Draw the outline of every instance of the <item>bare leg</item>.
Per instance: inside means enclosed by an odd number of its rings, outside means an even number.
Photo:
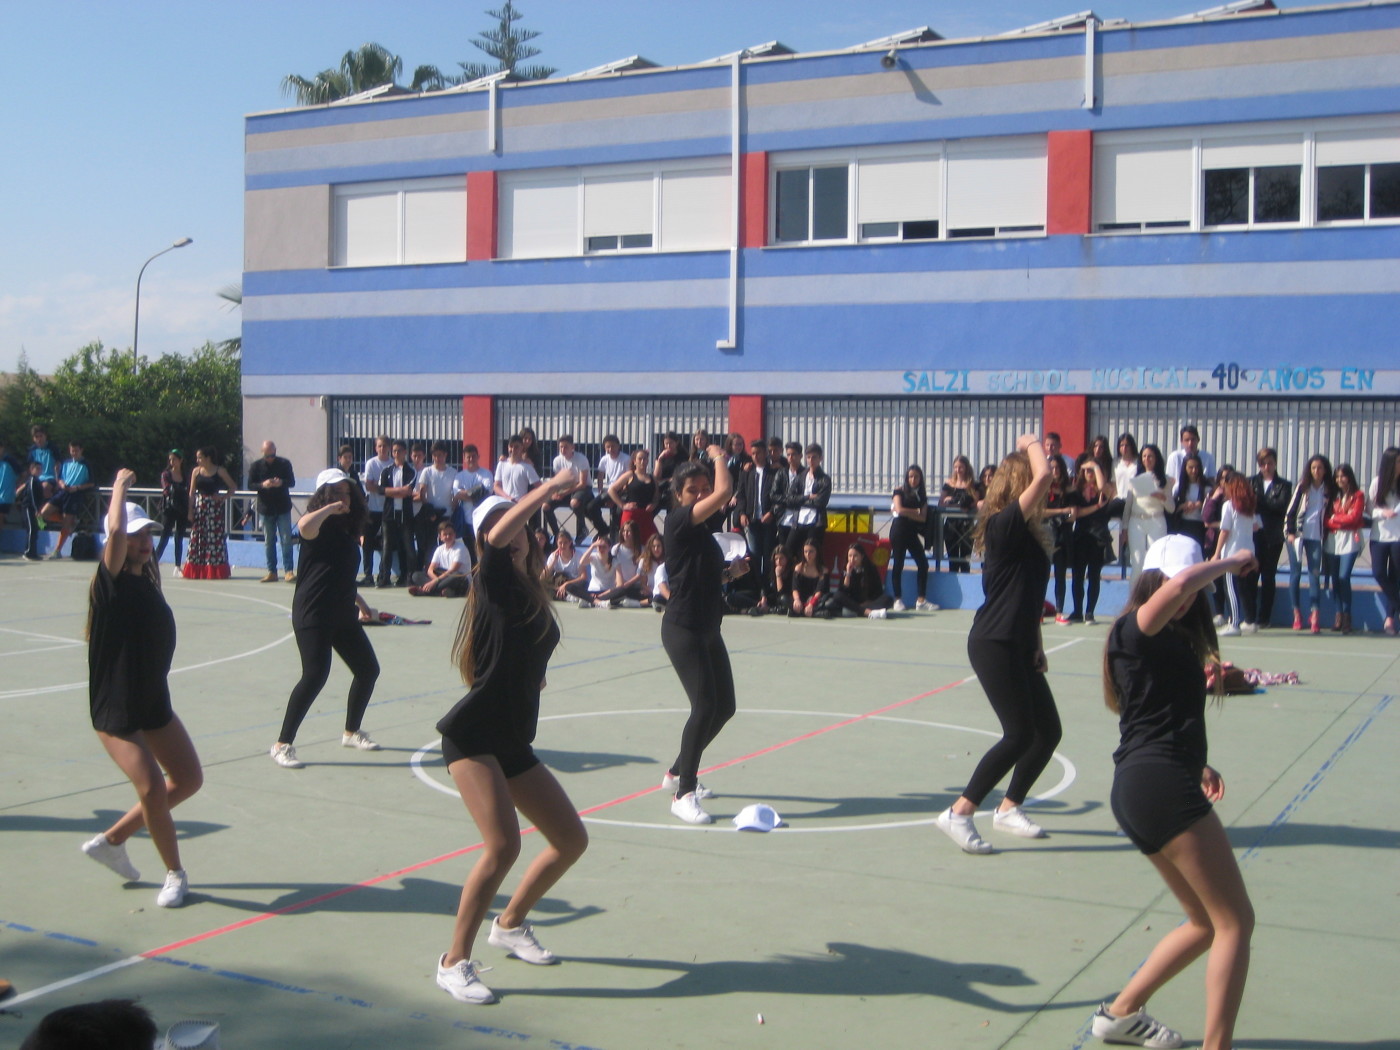
[[[460,759],[450,765],[449,772],[482,837],[483,847],[464,884],[450,946],[442,963],[449,968],[470,957],[474,939],[490,904],[520,852],[520,830],[509,786],[497,760],[490,755]]]
[[[137,792],[138,803],[106,831],[106,839],[114,845],[120,845],[143,826],[147,828],[161,858],[168,870],[181,870],[181,865],[171,809],[198,791],[203,784],[203,774],[192,742],[178,716],[159,730],[140,731],[127,737],[98,732],[98,736],[109,754],[131,781]]]
[[[1109,1009],[1119,1017],[1141,1008],[1153,993],[1208,948],[1210,952],[1206,973],[1206,1023],[1202,1050],[1229,1050],[1247,976],[1254,913],[1237,864],[1218,816],[1212,812],[1169,842],[1159,854],[1149,857],[1186,910],[1187,923],[1166,935]]]
[[[500,925],[508,930],[518,927],[541,898],[582,855],[588,845],[588,836],[583,823],[562,787],[548,768],[541,764],[506,782],[514,804],[546,839],[547,846],[530,864],[520,884],[500,917]]]

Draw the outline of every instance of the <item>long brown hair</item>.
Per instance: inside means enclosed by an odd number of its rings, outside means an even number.
[[[1184,617],[1170,621],[1164,629],[1176,632],[1186,639],[1198,663],[1202,666],[1221,663],[1218,639],[1205,589],[1197,592],[1194,602]],[[1136,614],[1166,581],[1167,577],[1158,569],[1149,569],[1142,572],[1133,587],[1127,604],[1119,615],[1119,619]],[[1105,703],[1111,712],[1120,713],[1121,707],[1109,660],[1108,649],[1105,645],[1102,667],[1102,681]],[[1223,674],[1216,674],[1217,696],[1223,695]]]
[[[484,594],[485,587],[481,573],[481,567],[487,541],[484,534],[489,530],[484,527],[476,534],[477,561],[472,571],[472,581],[451,650],[451,658],[468,686],[475,685],[478,649],[488,641],[491,628],[489,614],[490,596]],[[549,591],[543,581],[544,559],[530,529],[522,527],[527,544],[524,568],[517,565],[507,549],[504,553],[510,560],[516,583],[525,595],[525,606],[522,612],[522,623],[532,622],[543,612],[551,618],[555,617]],[[538,640],[548,631],[548,625],[542,622]],[[516,628],[522,624],[503,624],[506,629]]]
[[[986,526],[990,518],[1018,500],[1023,492],[1032,485],[1033,473],[1029,456],[1024,451],[1007,454],[1001,462],[989,484],[973,535],[974,550],[980,555],[985,552]],[[1035,539],[1048,555],[1053,555],[1053,541],[1044,522],[1045,503],[1041,501],[1026,515],[1027,523]]]

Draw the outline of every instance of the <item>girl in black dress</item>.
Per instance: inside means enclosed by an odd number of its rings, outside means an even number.
[[[661,637],[664,648],[687,695],[691,710],[682,734],[679,755],[663,778],[662,788],[672,792],[671,813],[689,824],[709,824],[713,820],[698,803],[712,794],[697,781],[702,753],[736,711],[734,682],[728,654],[722,638],[723,582],[747,572],[747,561],[740,560],[727,567],[719,547],[705,523],[728,504],[733,482],[725,466],[726,450],[715,444],[706,449],[711,467],[694,460],[678,466],[673,476],[676,506],[667,514],[664,537],[668,580],[672,595],[662,619]]]
[[[488,496],[472,512],[479,558],[451,655],[470,691],[437,723],[447,768],[484,842],[464,885],[449,947],[438,961],[436,983],[461,1003],[492,1003],[497,997],[481,980],[471,954],[477,930],[522,847],[517,809],[540,831],[547,845],[532,861],[510,901],[492,923],[487,942],[537,966],[555,963],[555,956],[540,945],[525,917],[585,850],[588,836],[575,808],[552,773],[540,763],[532,748],[547,665],[560,636],[541,574],[544,560],[527,524],[547,502],[577,488],[583,479],[575,469],[565,468],[515,502]]]
[[[1169,980],[1207,950],[1205,1050],[1229,1050],[1247,974],[1254,913],[1228,838],[1211,804],[1224,796],[1224,780],[1207,764],[1205,663],[1219,661],[1217,640],[1205,591],[1217,578],[1255,570],[1254,556],[1242,550],[1222,560],[1203,561],[1199,545],[1190,537],[1175,535],[1158,540],[1145,554],[1144,567],[1125,609],[1110,629],[1103,665],[1105,702],[1120,718],[1121,743],[1116,752],[1111,804],[1117,823],[1154,866],[1182,906],[1187,920],[1166,934],[1116,998],[1100,1007],[1092,1021],[1093,1034],[1105,1041],[1168,1048],[1182,1046],[1181,1036],[1145,1014],[1146,1001]]]
[[[1062,733],[1055,701],[1046,679],[1047,663],[1040,635],[1044,596],[1050,570],[1050,539],[1044,523],[1045,499],[1051,481],[1048,462],[1040,438],[1027,434],[1017,440],[1018,451],[1005,458],[994,475],[979,516],[973,543],[983,554],[984,604],[977,610],[968,640],[968,656],[1001,724],[1004,736],[983,756],[962,795],[936,819],[939,827],[965,851],[976,855],[993,852],[974,827],[972,817],[984,798],[1008,772],[1012,777],[992,822],[995,829],[1025,838],[1041,838],[1045,833],[1020,808],[1033,784],[1052,757]]]
[[[88,628],[91,719],[94,730],[110,756],[135,787],[140,802],[103,833],[82,845],[82,852],[132,882],[141,876],[126,855],[125,841],[145,826],[168,872],[156,904],[176,908],[184,901],[188,886],[170,810],[200,789],[204,777],[192,740],[172,709],[167,681],[176,641],[175,619],[163,597],[153,552],[152,533],[157,525],[125,497],[136,476],[124,468],[116,476],[106,520],[107,538],[91,589]]]
[[[289,696],[279,737],[269,753],[275,763],[285,768],[304,768],[293,746],[298,729],[329,676],[332,652],[339,655],[353,673],[341,746],[364,751],[378,751],[381,747],[360,728],[381,668],[360,619],[356,577],[360,555],[359,539],[368,513],[360,487],[338,468],[330,468],[317,475],[316,488],[296,526],[302,542],[292,617],[303,673]]]
[[[906,608],[902,600],[902,576],[906,551],[913,558],[917,572],[917,581],[915,609],[922,611],[932,611],[934,607],[927,599],[928,561],[925,551],[925,537],[928,504],[924,472],[918,464],[908,466],[904,485],[893,493],[891,511],[890,550],[892,559],[889,583],[894,596],[893,611],[902,611]]]

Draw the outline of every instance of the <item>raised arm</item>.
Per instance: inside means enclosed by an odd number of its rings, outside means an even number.
[[[538,510],[550,499],[575,487],[578,482],[578,472],[571,467],[553,475],[547,483],[538,485],[530,490],[519,502],[515,503],[487,529],[485,540],[497,549],[507,547],[519,531],[526,526],[534,512]]]
[[[726,454],[723,448],[715,443],[707,447],[706,453],[714,467],[714,479],[712,492],[694,504],[691,520],[697,522],[707,521],[711,517],[726,506],[732,493],[732,479],[724,462]]]
[[[1029,516],[1035,508],[1043,504],[1050,488],[1051,478],[1048,461],[1040,438],[1031,434],[1024,434],[1017,440],[1017,450],[1027,453],[1032,469],[1032,481],[1021,494],[1018,500],[1023,516]],[[1094,463],[1100,489],[1103,487],[1102,473]]]
[[[1146,635],[1154,636],[1168,625],[1182,607],[1184,601],[1211,584],[1215,579],[1228,573],[1238,575],[1248,572],[1258,564],[1248,551],[1239,551],[1227,558],[1205,561],[1190,566],[1168,580],[1136,612],[1138,628]]]
[[[102,554],[103,563],[111,574],[115,575],[124,569],[128,542],[127,532],[126,497],[129,488],[136,478],[134,472],[123,467],[118,472],[112,486],[112,495],[106,518],[107,537]]]

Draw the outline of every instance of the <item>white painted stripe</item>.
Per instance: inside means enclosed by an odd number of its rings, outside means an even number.
[[[143,956],[135,955],[107,965],[90,970],[27,992],[18,994],[5,1001],[0,1009],[8,1010],[56,991],[89,981],[109,973],[146,961]]]

